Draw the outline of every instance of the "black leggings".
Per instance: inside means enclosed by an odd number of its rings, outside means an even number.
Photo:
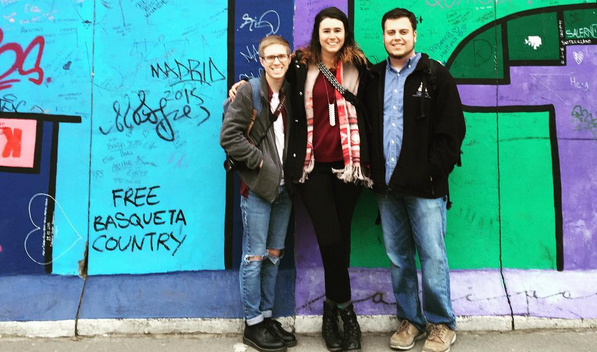
[[[324,267],[326,298],[337,303],[344,303],[351,300],[351,291],[349,274],[351,226],[352,216],[362,187],[352,183],[345,183],[332,173],[332,168],[339,169],[343,168],[343,162],[329,163],[316,163],[313,170],[304,184],[298,184],[297,188],[313,223]]]

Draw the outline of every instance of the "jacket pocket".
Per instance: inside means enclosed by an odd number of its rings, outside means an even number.
[[[255,193],[267,200],[270,200],[270,198],[275,197],[275,193],[279,184],[280,170],[276,162],[272,159],[272,155],[268,153],[263,153],[264,157],[261,169],[255,170],[254,179],[251,185],[247,183],[250,189]]]
[[[389,187],[412,192],[419,195],[423,194],[431,197],[435,192],[432,181],[430,177],[430,173],[429,166],[427,162],[412,163],[408,168],[403,167],[394,171],[395,182]]]

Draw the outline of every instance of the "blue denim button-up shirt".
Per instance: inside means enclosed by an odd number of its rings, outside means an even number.
[[[399,72],[391,66],[389,58],[387,59],[385,80],[384,93],[384,104],[383,123],[384,129],[383,134],[384,152],[386,169],[385,178],[386,184],[388,184],[395,168],[401,151],[403,135],[404,89],[406,79],[414,70],[421,57],[421,53],[416,53],[416,55],[408,60]]]

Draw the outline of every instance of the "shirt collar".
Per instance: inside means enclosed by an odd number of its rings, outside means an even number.
[[[387,70],[390,70],[391,72],[398,73],[398,72],[391,64],[391,62],[389,56],[386,60],[386,66]],[[414,60],[414,59],[420,54],[415,52],[415,55],[408,59],[402,69],[403,70],[411,65]]]

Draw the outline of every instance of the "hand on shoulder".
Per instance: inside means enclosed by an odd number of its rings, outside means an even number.
[[[247,81],[243,80],[239,80],[241,81],[236,82],[230,89],[228,93],[228,101],[231,102],[235,99],[238,88],[244,84],[245,83],[247,83]]]

